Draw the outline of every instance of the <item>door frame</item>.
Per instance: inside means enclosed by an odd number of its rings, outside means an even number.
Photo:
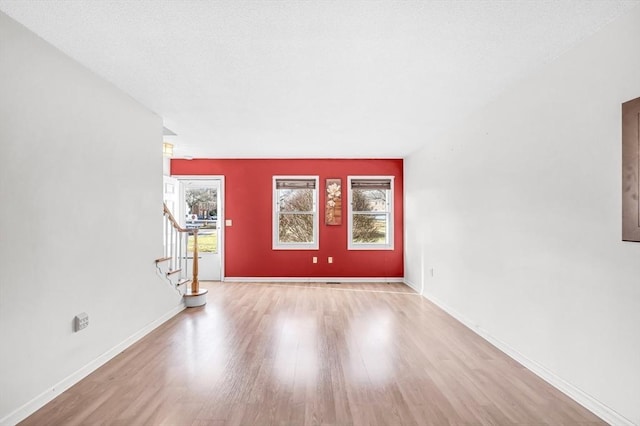
[[[225,175],[171,175],[170,177],[177,179],[181,183],[180,181],[207,180],[217,180],[220,182],[218,198],[219,198],[219,202],[217,214],[218,214],[218,222],[220,223],[220,227],[218,231],[218,248],[220,255],[220,281],[225,282],[225,229],[226,225],[225,214],[226,210],[225,201]]]

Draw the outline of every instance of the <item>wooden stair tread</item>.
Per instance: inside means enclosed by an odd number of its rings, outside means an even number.
[[[159,258],[155,260],[155,263],[161,263],[166,261],[171,260],[171,257],[161,257],[163,258]]]
[[[176,273],[181,272],[182,269],[177,269],[169,271],[165,274],[168,276],[172,275]]]

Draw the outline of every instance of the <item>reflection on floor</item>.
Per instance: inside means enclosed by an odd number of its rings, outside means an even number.
[[[182,312],[30,417],[23,424],[70,424],[277,425],[494,425],[532,424],[568,425],[605,423],[487,343],[403,284],[215,283],[202,283],[209,291],[207,305]]]

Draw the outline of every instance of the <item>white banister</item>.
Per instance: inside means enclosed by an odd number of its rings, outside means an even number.
[[[200,306],[206,303],[206,296],[207,290],[200,289],[198,277],[198,248],[198,229],[185,229],[176,221],[166,204],[163,204],[164,236],[165,245],[164,250],[165,256],[162,260],[168,260],[169,264],[169,270],[166,274],[174,284],[183,283],[187,278],[192,282],[184,295],[186,305],[191,307],[196,306]],[[189,235],[193,235],[194,242],[193,251],[193,258],[190,266],[188,260],[189,244]],[[189,265],[191,268],[191,276],[188,275]],[[173,280],[177,277],[176,281]]]

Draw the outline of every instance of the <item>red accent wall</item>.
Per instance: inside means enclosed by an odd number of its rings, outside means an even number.
[[[233,220],[232,227],[225,227],[225,277],[403,277],[403,159],[196,159],[192,160],[172,159],[171,164],[171,175],[225,175],[225,219]],[[347,250],[346,188],[348,175],[395,175],[394,203],[394,250]],[[272,179],[274,175],[319,175],[319,250],[272,250]],[[341,178],[343,187],[342,225],[328,226],[324,224],[325,178]],[[318,264],[311,263],[314,256],[318,256]],[[327,260],[330,255],[334,262],[330,265]]]

